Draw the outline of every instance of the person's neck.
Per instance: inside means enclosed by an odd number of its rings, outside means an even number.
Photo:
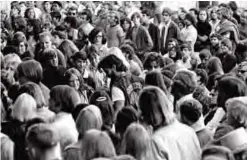
[[[215,23],[217,22],[217,19],[211,19],[212,22]]]
[[[169,19],[168,21],[164,21],[164,22],[167,26],[171,20]]]

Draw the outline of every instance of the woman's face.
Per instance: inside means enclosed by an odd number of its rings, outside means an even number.
[[[57,55],[54,55],[52,58],[48,59],[48,63],[50,66],[57,67],[58,65],[58,59]]]
[[[204,22],[204,20],[205,22],[207,18],[207,14],[205,10],[201,11],[200,11],[199,15],[199,19]]]
[[[77,90],[80,88],[80,83],[79,78],[75,75],[74,74],[72,75],[71,76],[69,80],[69,85]]]
[[[182,12],[180,12],[179,16],[183,21],[185,18],[186,13]]]
[[[34,19],[35,18],[35,14],[34,9],[30,9],[28,12],[28,18],[30,19]]]
[[[33,26],[31,24],[27,24],[27,32],[33,32]]]
[[[51,6],[50,2],[45,2],[43,7],[44,7],[45,12],[46,11],[50,11],[51,7]]]
[[[176,57],[176,53],[175,49],[171,49],[173,50],[169,51],[169,57],[171,58],[175,58]]]
[[[129,30],[130,26],[130,24],[126,21],[124,21],[123,26],[123,28],[125,31]]]
[[[217,11],[216,10],[212,10],[211,13],[211,19],[215,20],[218,19]]]
[[[95,40],[95,44],[100,44],[101,46],[102,42],[103,36],[102,32],[100,32],[96,35]]]
[[[11,16],[13,17],[17,17],[19,14],[19,12],[17,8],[13,8],[12,10],[11,8]]]
[[[20,54],[22,54],[26,51],[26,47],[24,42],[20,42],[22,43],[19,43],[18,48]]]

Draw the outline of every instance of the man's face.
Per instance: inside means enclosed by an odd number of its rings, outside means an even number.
[[[87,16],[88,15],[81,15],[80,14],[79,19],[81,23],[81,24],[85,24],[88,23]]]
[[[75,63],[76,67],[79,71],[83,71],[86,67],[87,65],[87,61],[86,60],[78,59],[77,59]]]
[[[210,40],[212,46],[215,46],[219,44],[219,41],[217,37],[212,37]]]
[[[164,12],[162,13],[163,19],[163,20],[166,24],[170,19],[170,15],[168,13]]]
[[[243,12],[241,15],[241,20],[240,18],[241,22],[241,23],[246,24],[247,24],[247,11]]]
[[[61,9],[59,5],[55,3],[53,3],[52,6],[52,10],[55,11],[59,11]]]
[[[142,14],[141,22],[145,24],[147,24],[149,20],[149,18],[146,14]]]
[[[135,25],[139,25],[140,23],[140,18],[136,16],[134,16],[133,19],[133,21]]]
[[[243,65],[240,65],[238,71],[239,76],[241,76],[246,82],[247,78],[247,64]]]
[[[45,6],[43,6],[46,11],[50,11],[51,7],[51,6],[50,2],[45,2],[44,5]]]
[[[59,36],[58,35],[54,35],[53,41],[53,45],[54,43],[57,48],[61,43],[61,40]]]
[[[116,15],[114,13],[110,13],[109,18],[109,24],[112,26],[116,25]]]
[[[52,43],[50,37],[48,36],[43,36],[45,37],[41,38],[41,40],[40,40],[43,47],[43,49],[51,48],[52,47]]]

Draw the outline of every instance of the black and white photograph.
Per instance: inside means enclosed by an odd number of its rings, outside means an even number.
[[[10,1],[0,1],[1,19],[0,27],[1,41],[0,45],[1,85],[1,97],[0,101],[1,111],[0,139],[1,149],[1,160],[247,160],[247,1],[206,1],[184,0],[144,1]]]

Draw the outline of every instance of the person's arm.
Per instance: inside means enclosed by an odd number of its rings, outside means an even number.
[[[117,115],[120,110],[124,107],[125,103],[125,96],[123,92],[120,88],[113,86],[111,90],[111,92],[112,100],[114,105],[113,106],[115,111],[114,114],[115,119]]]
[[[124,42],[125,38],[125,34],[121,26],[120,25],[117,33],[119,41],[119,46],[121,46]]]

